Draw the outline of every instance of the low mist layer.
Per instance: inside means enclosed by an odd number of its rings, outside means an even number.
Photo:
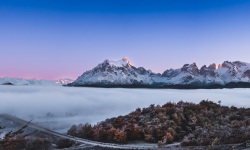
[[[87,88],[65,87],[35,86],[0,86],[0,113],[7,113],[27,120],[31,120],[45,126],[63,133],[73,124],[85,123],[87,122],[93,124],[104,120],[107,118],[115,117],[120,115],[124,115],[138,108],[146,107],[151,104],[162,105],[168,102],[176,102],[181,100],[196,103],[207,99],[216,102],[220,100],[223,105],[243,107],[249,107],[250,89],[219,89],[207,90],[203,89],[199,90],[185,90],[163,89],[123,89],[117,88],[113,89],[97,88]]]

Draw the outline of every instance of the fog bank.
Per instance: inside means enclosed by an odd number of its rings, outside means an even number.
[[[170,101],[173,102],[177,102],[181,100],[197,103],[205,99],[211,100],[216,102],[220,100],[223,105],[245,107],[250,107],[250,89],[211,89],[189,90],[161,89],[127,89],[117,88],[113,89],[97,88],[62,87],[52,86],[0,86],[0,113],[8,113],[27,120],[33,119],[33,122],[38,122],[43,125],[61,132],[65,132],[65,129],[69,127],[73,124],[84,123],[88,122],[94,124],[111,117],[115,117],[119,115],[124,115],[138,108],[146,107],[151,104],[162,105]]]

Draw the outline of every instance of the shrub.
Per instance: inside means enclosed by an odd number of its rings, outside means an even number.
[[[73,146],[73,142],[71,140],[65,139],[59,139],[56,144],[57,144],[57,147],[60,148],[68,148]]]
[[[52,145],[52,139],[48,137],[36,137],[32,138],[29,138],[26,143],[26,149],[29,150],[47,150],[51,149]]]

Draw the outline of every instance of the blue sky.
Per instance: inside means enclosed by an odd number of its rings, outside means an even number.
[[[250,1],[244,0],[165,0],[163,1],[133,0],[36,0],[0,0],[0,50],[1,54],[0,65],[0,76],[53,79],[68,77],[75,79],[85,71],[91,69],[99,63],[107,59],[117,60],[123,57],[129,57],[132,63],[136,66],[142,66],[155,72],[162,72],[167,69],[172,68],[180,68],[183,64],[196,62],[199,67],[213,63],[221,63],[226,60],[233,61],[239,60],[243,61],[250,62]]]

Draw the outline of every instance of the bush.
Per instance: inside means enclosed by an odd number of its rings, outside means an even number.
[[[48,137],[33,137],[35,138],[31,137],[33,138],[29,138],[26,143],[26,149],[29,150],[47,150],[51,149],[52,145],[52,139]]]
[[[57,147],[60,148],[68,148],[73,146],[73,142],[71,140],[65,139],[59,139],[56,144],[57,144]]]

